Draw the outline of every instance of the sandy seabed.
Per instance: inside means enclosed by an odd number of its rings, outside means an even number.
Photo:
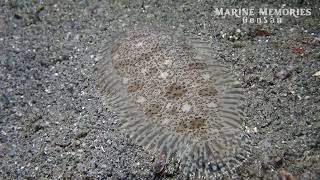
[[[72,1],[32,1],[2,0],[0,4],[0,179],[163,179],[188,179],[184,174],[169,163],[162,174],[156,175],[152,170],[158,155],[139,147],[117,128],[117,112],[110,112],[107,108],[108,104],[101,99],[102,94],[95,88],[97,78],[95,65],[103,58],[104,50],[123,32],[131,27],[144,24],[166,27],[184,32],[188,36],[200,36],[212,42],[212,48],[216,58],[221,62],[231,67],[233,72],[245,90],[246,116],[243,127],[253,140],[254,154],[231,175],[235,179],[320,179],[320,77],[316,74],[320,69],[320,27],[319,2],[298,1],[277,3],[277,1],[230,2],[210,1],[133,1]],[[282,23],[242,23],[242,19],[229,16],[223,17],[214,15],[214,7],[258,7],[282,8],[284,3],[286,8],[312,8],[311,16],[298,17],[285,16]]]

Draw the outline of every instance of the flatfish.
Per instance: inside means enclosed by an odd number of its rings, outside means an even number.
[[[174,32],[157,28],[136,28],[128,31],[115,42],[112,48],[108,49],[102,59],[97,65],[98,73],[98,86],[108,107],[118,115],[120,122],[120,128],[129,135],[134,142],[148,150],[163,154],[168,158],[177,160],[182,171],[192,179],[217,179],[232,173],[234,169],[247,159],[250,152],[249,139],[242,130],[242,125],[244,117],[244,94],[240,84],[227,66],[219,62],[212,56],[213,52],[210,43],[199,38],[186,38]]]

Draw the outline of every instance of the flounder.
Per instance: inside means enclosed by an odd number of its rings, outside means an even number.
[[[232,74],[228,67],[212,57],[212,50],[209,43],[198,38],[185,38],[177,33],[155,28],[138,28],[128,31],[120,38],[116,42],[112,49],[108,49],[102,60],[98,64],[98,86],[104,95],[104,99],[110,109],[118,115],[121,129],[128,133],[133,141],[147,149],[158,153],[165,154],[165,157],[175,159],[179,162],[181,170],[193,179],[207,179],[218,178],[226,175],[247,159],[249,153],[248,138],[242,130],[242,125],[244,117],[244,109],[243,105],[244,95],[240,84]]]

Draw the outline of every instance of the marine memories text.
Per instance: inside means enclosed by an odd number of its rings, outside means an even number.
[[[242,19],[242,23],[247,24],[245,23],[254,24],[267,24],[265,23],[278,24],[283,23],[283,17],[287,16],[291,16],[297,18],[301,17],[302,16],[311,16],[312,12],[311,13],[311,8],[296,8],[298,9],[286,8],[275,9],[269,8],[260,8],[256,9],[252,8],[215,8],[214,12],[216,16],[223,16],[221,17],[231,16]]]

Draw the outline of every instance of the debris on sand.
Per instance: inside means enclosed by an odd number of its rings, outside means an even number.
[[[153,180],[157,179],[163,176],[166,166],[167,166],[166,157],[163,153],[158,159],[156,159],[152,167],[153,175]]]
[[[260,26],[257,27],[250,32],[251,37],[262,37],[271,36],[272,34],[271,32],[267,30]]]
[[[161,155],[159,159],[156,159],[153,165],[153,171],[155,174],[159,174],[163,172],[165,168],[166,164],[166,160],[165,155]]]
[[[318,71],[311,76],[315,77],[320,77],[320,71]]]
[[[291,75],[292,70],[294,69],[293,62],[294,61],[290,61],[287,66],[283,68],[275,74],[275,78],[276,77],[282,80],[283,80],[287,78]]]
[[[290,173],[283,169],[280,171],[280,174],[281,180],[296,180],[296,178]]]
[[[301,55],[302,57],[305,51],[304,48],[300,47],[293,47],[292,49],[291,47],[291,52],[296,55]]]

